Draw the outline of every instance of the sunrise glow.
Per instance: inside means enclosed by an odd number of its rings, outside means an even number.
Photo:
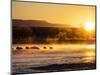
[[[91,31],[95,29],[95,25],[91,22],[87,22],[84,27],[86,29],[84,30]]]

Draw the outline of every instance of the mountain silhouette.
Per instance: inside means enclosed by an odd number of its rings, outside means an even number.
[[[25,20],[17,19],[13,19],[12,22],[13,26],[17,27],[15,26],[20,27],[62,27],[67,26],[69,25],[59,24],[49,23],[49,22],[42,20]]]

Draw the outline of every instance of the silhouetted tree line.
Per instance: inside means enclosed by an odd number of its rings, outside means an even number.
[[[61,43],[74,42],[78,42],[79,40],[79,42],[90,40],[86,38],[88,38],[88,37],[83,31],[76,28],[67,28],[69,29],[65,28],[59,28],[45,27],[34,27],[30,28],[13,28],[13,43],[53,43],[51,42],[56,43]]]

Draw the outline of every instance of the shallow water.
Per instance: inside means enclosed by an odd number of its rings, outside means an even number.
[[[28,69],[31,67],[35,67],[44,66],[52,64],[64,64],[79,63],[94,63],[95,61],[95,44],[55,44],[57,45],[53,44],[52,45],[40,44],[29,44],[31,45],[27,44],[16,44],[11,47],[13,47],[12,62],[12,68],[14,73],[25,72],[39,72],[37,71],[42,72],[38,70],[32,70]],[[40,48],[38,49],[25,49],[26,45],[27,47],[31,47],[34,46]],[[19,46],[23,48],[22,50],[16,50],[16,46],[17,47]],[[51,46],[52,48],[52,49],[50,48]],[[45,49],[43,48],[46,47]]]

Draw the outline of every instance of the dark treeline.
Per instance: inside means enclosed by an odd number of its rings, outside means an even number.
[[[43,25],[44,22],[44,26],[45,25],[50,23],[46,23],[45,21],[38,21],[40,22],[33,20],[35,21],[29,21],[29,23],[25,21],[26,22],[18,20],[13,20],[13,43],[48,43],[46,44],[55,43],[78,43],[76,42],[80,43],[93,41],[92,42],[95,40],[95,34],[89,35],[85,33],[83,29],[77,28],[71,28],[67,27],[69,28],[65,27],[67,28],[59,27],[41,27],[38,25]],[[91,39],[90,37],[91,35]]]

